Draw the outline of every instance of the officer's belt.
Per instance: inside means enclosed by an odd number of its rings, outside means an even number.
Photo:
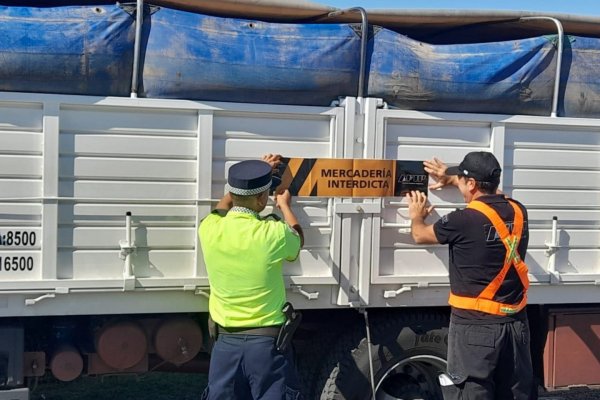
[[[280,332],[281,326],[255,327],[223,327],[218,324],[218,333],[221,334],[251,335],[267,336],[277,338]]]

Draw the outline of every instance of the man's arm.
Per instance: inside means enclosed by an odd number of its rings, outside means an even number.
[[[425,223],[425,218],[430,214],[434,207],[427,205],[427,195],[419,191],[412,191],[406,195],[407,197],[409,209],[409,214],[411,221],[411,233],[414,240],[417,244],[438,244],[439,242],[435,234],[433,226]]]
[[[290,191],[286,189],[283,193],[275,195],[275,199],[277,207],[281,210],[283,217],[284,221],[291,227],[298,232],[301,242],[301,248],[304,243],[304,237],[302,229],[297,218],[293,212],[291,208],[291,196]]]
[[[227,192],[223,197],[217,204],[215,209],[218,210],[222,210],[226,212],[230,210],[233,206],[233,202],[231,196],[229,192]]]
[[[296,217],[291,208],[291,195],[288,189],[280,193],[275,193],[274,198],[277,208],[281,209],[284,221],[298,233],[300,237],[302,247],[304,243],[304,236],[303,231]],[[281,162],[281,155],[269,153],[262,156],[262,160],[270,164],[274,173]]]

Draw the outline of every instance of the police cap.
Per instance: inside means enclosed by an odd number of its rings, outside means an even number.
[[[254,195],[264,192],[272,187],[276,187],[280,179],[275,179],[272,175],[272,168],[270,164],[264,161],[258,160],[245,160],[231,166],[228,172],[228,180],[226,186],[226,190],[234,194],[244,196]]]

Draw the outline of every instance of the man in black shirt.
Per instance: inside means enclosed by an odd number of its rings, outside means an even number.
[[[427,195],[413,190],[407,197],[414,241],[419,244],[449,244],[449,266],[451,315],[448,342],[448,362],[447,373],[439,376],[445,400],[465,399],[474,400],[527,400],[535,398],[529,343],[529,327],[525,308],[528,288],[527,267],[524,262],[528,244],[527,212],[524,206],[516,201],[508,198],[498,191],[502,167],[490,152],[472,152],[467,155],[458,167],[448,167],[439,160],[424,161],[425,169],[437,182],[432,189],[452,184],[458,188],[467,204],[467,208],[449,213],[432,225],[425,224],[425,219],[434,207],[427,205]]]

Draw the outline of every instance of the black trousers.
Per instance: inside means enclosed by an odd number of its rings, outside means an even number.
[[[448,358],[447,379],[440,378],[444,400],[531,400],[536,398],[530,351],[530,334],[527,320],[495,324],[455,324],[451,318],[448,340]]]

